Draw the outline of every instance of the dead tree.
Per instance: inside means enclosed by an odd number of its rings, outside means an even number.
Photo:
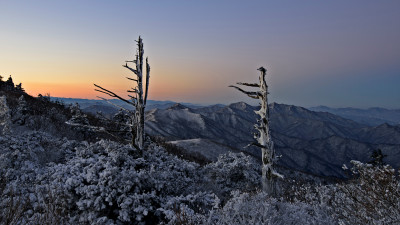
[[[135,83],[134,87],[127,91],[130,98],[129,100],[119,96],[113,92],[106,89],[98,85],[94,84],[97,89],[94,89],[97,91],[118,99],[133,106],[135,111],[126,110],[130,112],[131,120],[131,125],[130,123],[132,138],[131,145],[135,147],[137,150],[142,151],[144,146],[145,135],[144,130],[144,114],[147,100],[149,83],[150,71],[150,67],[148,62],[148,58],[146,58],[146,73],[144,73],[143,68],[143,58],[144,52],[142,38],[139,36],[137,43],[137,52],[134,60],[130,61],[126,61],[124,67],[131,71],[134,75],[133,79],[132,77],[127,77],[127,79]],[[135,68],[130,67],[127,63],[134,63]],[[145,75],[145,90],[143,90],[143,79]],[[107,99],[101,98],[105,100]]]
[[[254,99],[259,99],[261,107],[258,111],[254,112],[261,117],[256,121],[259,123],[254,125],[255,129],[259,132],[254,134],[254,138],[258,141],[249,145],[253,145],[261,148],[262,154],[262,187],[264,191],[272,195],[276,195],[276,178],[278,177],[282,178],[284,177],[275,171],[274,164],[277,160],[274,149],[273,140],[272,142],[270,133],[269,124],[269,114],[268,97],[267,99],[268,91],[268,87],[265,79],[266,73],[266,69],[261,66],[258,70],[261,72],[259,78],[259,84],[255,83],[237,83],[238,85],[242,85],[246,86],[259,88],[259,91],[246,91],[238,87],[233,85],[229,86],[234,88]]]

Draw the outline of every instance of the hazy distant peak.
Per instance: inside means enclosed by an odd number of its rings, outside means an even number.
[[[168,110],[176,110],[189,109],[189,108],[179,103],[177,103],[168,108]]]
[[[213,105],[208,106],[211,108],[222,108],[226,106],[227,105],[221,104],[215,104]]]
[[[373,111],[377,112],[381,112],[390,111],[390,110],[380,107],[372,107],[367,109]]]
[[[389,124],[385,122],[386,123],[384,123],[375,127],[379,128],[394,128],[394,126],[392,126]]]
[[[249,108],[251,108],[253,107],[244,102],[236,102],[238,103],[233,103],[228,106],[230,108],[242,110],[245,110]]]
[[[280,105],[278,103],[274,102],[270,103],[269,106],[271,108],[276,107],[276,105]]]
[[[271,109],[277,111],[297,111],[299,109],[303,109],[302,107],[298,106],[284,104],[274,103],[276,102],[269,104],[270,108]]]
[[[309,108],[312,110],[314,109],[323,110],[330,110],[331,108],[327,106],[323,105],[319,105],[319,106]]]

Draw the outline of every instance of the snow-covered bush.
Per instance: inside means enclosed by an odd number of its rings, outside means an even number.
[[[130,125],[131,127],[131,119],[126,111],[125,111],[121,109],[114,115],[113,115],[112,119],[115,123],[116,127],[115,129],[118,135],[122,138],[128,140],[132,139],[132,135]]]
[[[59,224],[59,220],[69,224],[143,224],[166,223],[177,219],[172,214],[178,209],[190,214],[191,218],[199,217],[218,203],[218,198],[212,193],[201,191],[198,184],[202,181],[201,171],[197,164],[188,162],[168,154],[161,148],[153,144],[139,157],[136,150],[128,146],[109,141],[101,141],[94,143],[80,142],[54,138],[44,133],[32,132],[17,137],[11,136],[0,136],[0,176],[6,181],[1,193],[0,208],[6,208],[12,201],[24,206],[22,210],[23,215],[19,221],[33,221],[37,224],[49,223]]]
[[[0,191],[0,208],[2,208],[0,218],[0,224],[8,224],[10,213],[13,215],[14,221],[20,224],[26,224],[28,220],[32,224],[49,224],[47,219],[52,218],[53,221],[61,218],[50,212],[51,208],[54,212],[61,208],[59,204],[62,200],[61,195],[51,198],[51,190],[49,186],[49,180],[46,166],[52,163],[60,163],[65,161],[67,155],[71,155],[75,146],[79,144],[78,142],[69,141],[65,139],[56,139],[44,133],[38,132],[23,134],[17,137],[10,135],[6,135],[0,136],[0,176],[4,182],[3,183],[2,191]],[[43,182],[39,178],[41,177],[45,178]],[[57,201],[52,200],[57,199]]]
[[[198,165],[180,160],[173,156],[167,154],[159,147],[152,145],[143,153],[143,157],[138,158],[135,154],[136,150],[126,145],[121,145],[108,141],[102,141],[76,149],[76,157],[72,158],[65,164],[60,164],[50,168],[52,174],[52,180],[60,180],[61,191],[67,190],[71,199],[76,202],[77,208],[78,221],[85,223],[108,223],[112,220],[116,222],[135,223],[143,221],[150,223],[160,222],[164,216],[162,208],[172,197],[189,195],[198,189],[195,185],[200,178],[197,172]]]
[[[10,132],[11,121],[10,110],[7,104],[6,96],[1,96],[0,99],[0,134],[6,134]]]
[[[320,207],[304,203],[298,202],[293,203],[282,201],[272,198],[267,193],[260,192],[253,194],[236,192],[232,192],[232,198],[227,202],[223,208],[216,210],[210,214],[208,221],[209,224],[227,225],[252,224],[256,225],[269,224],[335,224],[333,219],[330,216],[327,211]]]
[[[350,169],[355,178],[346,182],[323,186],[303,186],[294,191],[294,199],[311,204],[327,207],[332,216],[338,220],[340,224],[395,224],[400,223],[400,187],[399,180],[394,169],[387,165],[383,166],[374,166],[370,164],[366,164],[356,161],[350,161],[354,166]],[[348,167],[344,166],[345,170]]]
[[[82,112],[78,103],[72,104],[69,108],[72,115],[72,118],[66,122],[72,124],[85,125],[89,125],[89,122],[87,118],[86,114],[82,113]]]
[[[350,169],[356,178],[345,184],[341,184],[337,185],[337,191],[332,202],[332,208],[336,213],[337,217],[345,223],[359,223],[366,224],[370,223],[375,224],[389,224],[400,223],[400,186],[398,177],[396,175],[396,171],[388,165],[382,166],[374,166],[370,164],[364,164],[358,161],[350,161],[354,166]]]
[[[231,153],[220,155],[217,161],[209,164],[204,167],[205,179],[206,179],[205,183],[206,187],[204,188],[211,190],[219,196],[222,200],[226,200],[230,196],[231,191],[235,190],[248,191],[246,192],[254,191],[260,187],[261,182],[259,178],[261,174],[260,166],[253,158],[242,153]]]
[[[29,108],[26,101],[23,94],[22,94],[18,100],[18,104],[14,111],[15,111],[13,114],[12,122],[18,125],[24,125],[28,116]]]
[[[207,220],[207,216],[212,208],[218,208],[219,204],[219,200],[214,194],[210,193],[203,192],[199,192],[195,194],[191,194],[184,196],[179,196],[170,198],[159,210],[163,212],[168,220],[168,224],[204,224]]]

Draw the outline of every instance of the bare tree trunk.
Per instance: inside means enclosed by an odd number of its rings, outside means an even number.
[[[135,74],[136,78],[131,78],[127,77],[127,79],[136,83],[135,87],[128,90],[129,93],[133,93],[133,95],[128,95],[131,100],[127,100],[119,96],[114,93],[95,84],[98,89],[95,90],[108,95],[112,97],[117,98],[129,104],[133,105],[135,109],[134,112],[131,112],[131,130],[132,138],[131,145],[135,147],[137,150],[142,151],[144,147],[145,134],[144,129],[144,114],[147,100],[149,83],[150,72],[150,68],[147,57],[146,60],[146,83],[145,90],[143,90],[143,58],[144,52],[142,38],[139,36],[137,43],[137,52],[134,60],[130,61],[126,61],[124,67],[128,69]],[[135,69],[128,66],[128,63],[135,63]]]
[[[261,148],[262,156],[262,187],[263,191],[271,195],[276,195],[276,178],[279,177],[283,178],[283,176],[276,172],[274,168],[274,164],[277,159],[274,148],[270,133],[269,124],[269,117],[268,94],[268,88],[267,84],[265,80],[266,73],[266,69],[261,66],[258,70],[261,72],[259,78],[259,84],[253,83],[238,83],[236,84],[253,87],[258,87],[260,91],[252,92],[245,91],[237,86],[230,86],[244,93],[250,97],[255,99],[259,99],[261,108],[257,111],[254,112],[261,117],[257,120],[258,124],[255,124],[255,129],[259,132],[254,135],[254,138],[258,141],[251,144]]]
[[[268,87],[265,80],[266,71],[262,66],[259,70],[261,71],[259,78],[260,88],[258,97],[260,101],[261,105],[260,110],[255,112],[260,116],[259,125],[255,125],[259,133],[256,139],[261,146],[264,146],[261,148],[262,154],[262,180],[263,190],[269,194],[276,195],[276,180],[274,176],[274,166],[275,152],[271,138],[270,134],[269,123],[269,118],[268,93]]]

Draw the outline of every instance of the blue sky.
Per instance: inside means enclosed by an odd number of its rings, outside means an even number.
[[[149,98],[157,100],[171,100],[205,104],[234,102],[248,99],[228,86],[239,81],[256,81],[258,74],[257,68],[263,66],[267,68],[272,101],[303,106],[325,105],[336,107],[368,107],[379,106],[400,109],[400,1],[195,1],[18,1],[0,1],[0,74],[6,77],[11,73],[16,82],[22,82],[26,90],[34,95],[38,93],[49,93],[53,96],[95,98],[97,94],[93,91],[92,83],[96,83],[123,94],[130,86],[125,77],[131,74],[120,66],[134,55],[134,41],[141,34],[145,45],[145,54],[149,56],[152,72]]]

